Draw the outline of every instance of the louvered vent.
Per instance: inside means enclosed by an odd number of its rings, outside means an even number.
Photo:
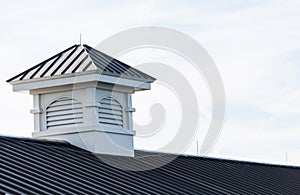
[[[105,124],[120,126],[124,127],[123,126],[123,112],[121,104],[116,100],[114,98],[108,97],[106,98],[101,99],[100,103],[100,107],[98,107],[99,121],[100,123]]]
[[[56,100],[49,105],[46,109],[46,116],[47,128],[57,127],[66,126],[71,126],[77,124],[83,123],[83,111],[82,104],[76,100],[73,99],[68,97],[64,97]]]

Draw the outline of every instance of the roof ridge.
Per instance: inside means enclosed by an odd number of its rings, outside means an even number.
[[[86,49],[83,45],[79,45],[79,47],[81,47],[84,51],[86,55],[87,55],[89,59],[95,67],[97,69],[99,68],[97,67],[99,66],[95,65],[94,61],[91,57]]]
[[[128,68],[132,69],[136,71],[144,77],[147,78],[147,77],[154,81],[155,80],[157,79],[153,77],[147,74],[146,74],[139,70],[134,67],[131,66],[119,60],[118,59],[111,56],[101,51],[86,44],[84,44],[82,45],[88,49],[89,50],[87,50],[90,55],[89,51],[94,51],[100,54],[106,58],[108,58],[111,62],[115,61],[119,63],[120,63]]]
[[[11,139],[25,141],[40,143],[57,143],[62,144],[73,145],[68,142],[69,141],[62,140],[58,140],[42,139],[38,139],[27,137],[18,137],[14,136],[0,135],[0,140],[2,139],[6,139],[6,140],[8,139],[13,140]]]
[[[254,165],[271,166],[280,167],[291,168],[300,169],[300,166],[294,165],[290,165],[276,164],[264,162],[259,162],[243,160],[236,159],[222,158],[218,157],[202,156],[198,156],[190,154],[183,154],[171,153],[154,151],[144,150],[135,150],[135,152],[138,152],[147,153],[147,155],[143,157],[160,156],[167,155],[181,157],[198,159],[211,160],[220,161],[224,161],[234,163],[249,164]],[[140,156],[139,158],[141,158]]]

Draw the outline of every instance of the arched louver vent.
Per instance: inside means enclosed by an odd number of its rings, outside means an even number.
[[[101,124],[106,124],[119,126],[123,126],[123,112],[121,104],[118,101],[111,97],[107,97],[100,100],[100,107],[98,107],[99,121]]]
[[[47,128],[55,127],[68,126],[83,123],[83,111],[82,104],[76,100],[73,99],[68,97],[64,97],[56,100],[49,105],[46,109],[46,118]]]

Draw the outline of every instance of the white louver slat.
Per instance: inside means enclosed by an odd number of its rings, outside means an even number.
[[[98,111],[99,121],[101,124],[107,124],[111,125],[122,126],[123,128],[123,112],[121,104],[118,101],[111,97],[109,97],[101,99],[100,103],[100,107],[98,107]]]
[[[47,128],[57,127],[70,125],[74,125],[78,124],[83,123],[83,111],[82,104],[76,100],[73,99],[68,97],[63,97],[65,98],[60,98],[51,103],[46,109],[46,116]]]

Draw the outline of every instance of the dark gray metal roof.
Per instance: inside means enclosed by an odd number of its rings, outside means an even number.
[[[300,194],[300,169],[296,167],[292,167],[226,160],[199,157],[185,156],[179,156],[173,161],[159,168],[146,171],[127,171],[116,168],[103,162],[96,156],[89,152],[74,146],[66,142],[57,142],[24,138],[0,137],[0,192],[15,194],[19,193],[26,194]],[[165,154],[145,152],[137,152],[135,158],[105,155],[100,155],[113,163],[135,167],[139,166],[141,161],[151,164],[157,164],[165,161],[167,157],[174,157],[170,154]]]
[[[60,75],[71,74],[96,70],[100,71],[102,74],[133,79],[141,80],[147,82],[152,82],[156,79],[132,67],[99,51],[87,45],[74,45],[50,58],[6,81],[9,82],[20,81],[38,78],[43,78]]]

